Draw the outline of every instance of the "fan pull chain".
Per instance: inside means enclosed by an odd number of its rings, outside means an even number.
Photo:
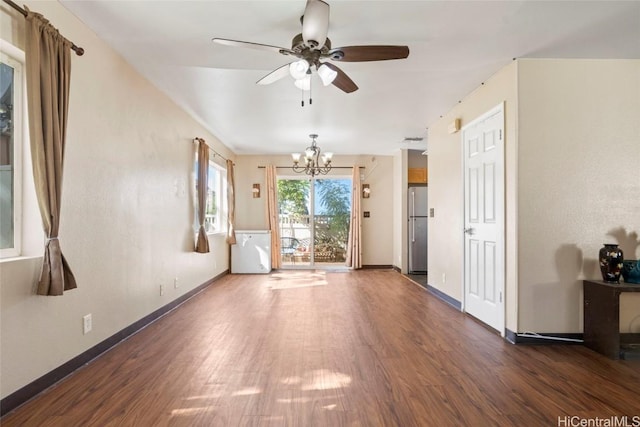
[[[310,91],[309,100],[309,105],[312,105],[312,84],[310,80],[309,85],[309,93]],[[304,90],[305,89],[301,88],[301,106],[303,107],[305,106],[304,99]]]

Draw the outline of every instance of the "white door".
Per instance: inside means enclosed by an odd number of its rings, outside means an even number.
[[[479,118],[468,124],[463,130],[464,178],[464,201],[465,205],[464,224],[465,258],[464,263],[464,310],[484,323],[504,334],[504,220],[504,110],[501,104]]]

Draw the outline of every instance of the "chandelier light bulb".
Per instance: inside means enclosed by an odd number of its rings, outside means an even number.
[[[329,152],[327,152],[322,156],[322,160],[325,165],[326,165],[330,164],[332,159],[333,153]]]
[[[305,152],[305,158],[308,160],[314,159],[313,158],[315,154],[315,151],[310,149],[307,149]]]

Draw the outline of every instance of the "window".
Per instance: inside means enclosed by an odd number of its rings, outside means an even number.
[[[228,213],[227,204],[227,186],[226,169],[218,165],[210,160],[208,174],[207,197],[205,212],[205,229],[208,234],[227,232],[227,217]],[[196,201],[195,218],[195,230],[199,230],[199,225],[197,215],[197,203]],[[195,192],[197,200],[197,159],[196,161],[195,172],[196,178],[196,185]]]
[[[21,216],[22,166],[23,128],[23,74],[24,52],[1,40],[0,63],[0,258],[20,256],[21,250]]]

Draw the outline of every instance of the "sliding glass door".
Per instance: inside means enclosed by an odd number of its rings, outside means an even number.
[[[278,185],[279,222],[281,243],[281,266],[286,267],[309,267],[311,263],[311,244],[312,240],[311,215],[311,180],[302,178],[278,178]]]
[[[346,250],[351,208],[351,179],[343,177],[324,177],[320,178],[298,177],[281,177],[278,181],[278,201],[279,205],[282,267],[287,268],[302,268],[330,266],[343,266],[346,260]]]

